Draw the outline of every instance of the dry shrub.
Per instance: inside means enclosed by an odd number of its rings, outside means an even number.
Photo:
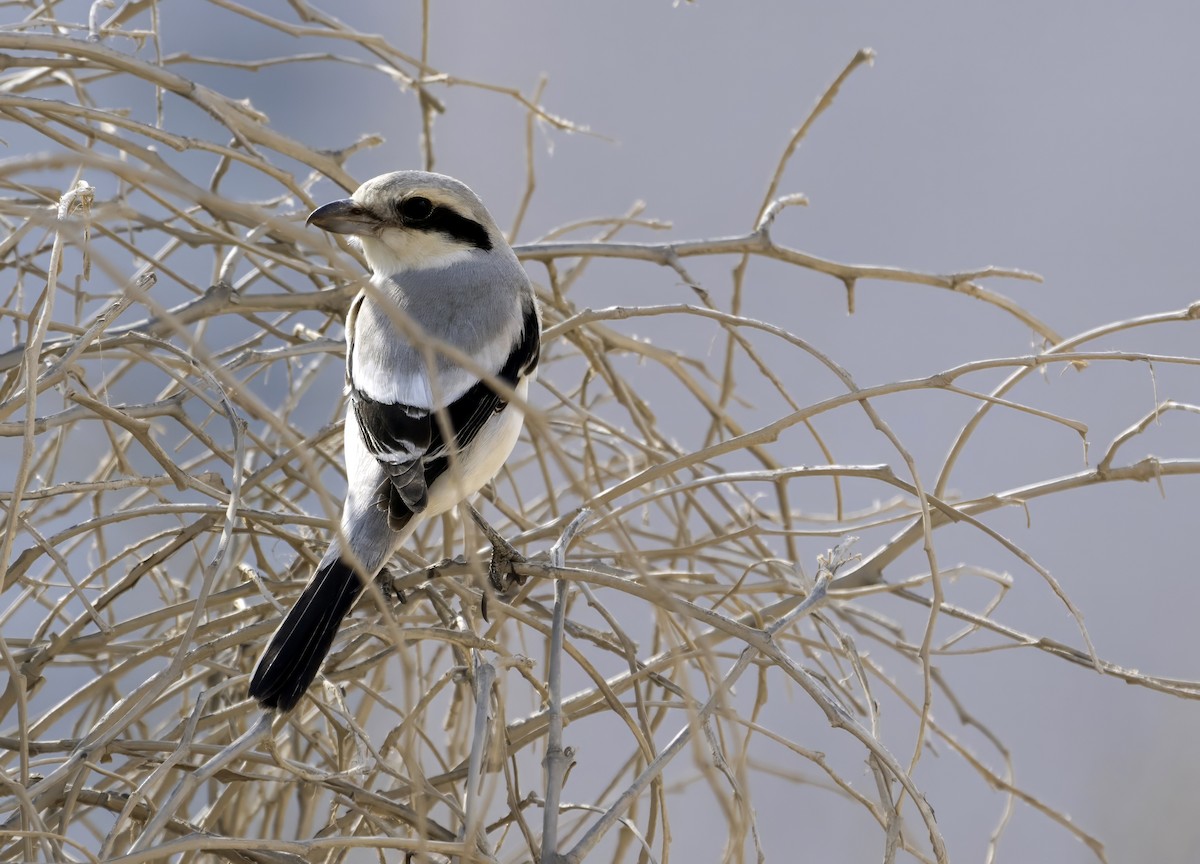
[[[1070,420],[1022,405],[1014,390],[1043,368],[1135,361],[1194,366],[1200,360],[1091,349],[1135,321],[1065,338],[984,283],[1032,275],[995,269],[946,275],[832,262],[781,244],[770,231],[779,210],[802,202],[779,187],[785,165],[810,127],[869,52],[859,53],[823,96],[775,166],[758,220],[742,236],[656,243],[618,242],[631,227],[663,228],[634,212],[568,227],[518,249],[535,277],[546,316],[546,353],[525,438],[482,509],[527,559],[518,596],[483,600],[483,540],[471,524],[452,517],[430,523],[343,629],[322,679],[295,713],[268,726],[244,689],[261,647],[325,547],[340,502],[341,314],[363,277],[352,250],[302,226],[322,177],[353,190],[346,159],[380,141],[368,135],[340,152],[318,151],[281,133],[250,105],[198,83],[179,69],[251,74],[250,64],[157,53],[158,4],[93,5],[90,23],[73,29],[52,2],[1,35],[0,109],[15,136],[38,144],[0,164],[6,315],[14,346],[1,356],[0,431],[5,437],[3,663],[3,860],[150,861],[176,854],[256,861],[336,860],[347,848],[409,850],[420,860],[533,860],[548,846],[570,859],[665,860],[668,832],[685,832],[704,786],[725,826],[727,858],[740,860],[760,844],[752,805],[759,778],[774,774],[865,809],[886,859],[944,860],[943,840],[913,772],[927,747],[954,755],[998,792],[1001,830],[1015,800],[1037,808],[1104,856],[1099,841],[1010,779],[1002,738],[960,706],[936,668],[938,655],[979,645],[1035,645],[1048,655],[1166,693],[1195,698],[1196,684],[1131,673],[1096,655],[1069,597],[1034,559],[982,521],[992,509],[1090,485],[1198,473],[1200,460],[1122,459],[1130,442],[1166,410],[1198,411],[1193,405],[1164,402],[1111,443],[1091,470],[961,501],[951,494],[951,469],[995,413],[1016,411],[1084,432]],[[865,389],[800,335],[741,313],[752,261],[765,257],[854,287],[863,278],[964,294],[1028,326],[1046,347]],[[482,89],[529,120],[527,205],[534,190],[534,128],[574,129],[531,94],[459,78],[297,1],[286,21],[217,0],[220,12],[297,36],[294,62],[350,65],[370,87],[408,87],[424,122],[427,161],[434,158],[431,130],[452,86]],[[1018,631],[997,616],[1012,577],[980,567],[938,565],[938,528],[953,523],[979,533],[1048,583],[1079,624],[1072,646]],[[957,394],[976,408],[938,471],[924,473],[874,405],[932,390]],[[597,256],[670,269],[695,292],[690,303],[582,308],[576,288]],[[828,441],[853,414],[879,431],[892,456],[877,465],[837,461]],[[688,275],[689,261],[715,256],[734,264],[724,305]],[[839,395],[809,404],[794,395],[793,367],[838,383]],[[988,586],[974,606],[945,600],[949,575]],[[207,114],[211,135],[171,131],[183,104]],[[1143,328],[1198,317],[1196,307],[1135,322]],[[749,378],[774,396],[752,407],[739,398]],[[114,81],[140,102],[127,112],[107,99]],[[1003,385],[974,390],[974,374],[1007,369]],[[800,452],[823,452],[825,464],[798,465]],[[801,694],[774,714],[768,696]],[[776,746],[772,763],[756,755],[763,740]]]

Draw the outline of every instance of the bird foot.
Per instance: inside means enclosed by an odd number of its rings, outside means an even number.
[[[492,545],[492,553],[488,570],[488,582],[498,596],[507,597],[515,587],[521,587],[525,581],[525,577],[516,572],[514,565],[528,560],[523,556],[481,516],[475,508],[468,503],[467,507],[472,518]],[[482,613],[487,620],[487,598],[485,594]]]
[[[389,600],[405,604],[407,603],[407,598],[402,588],[396,586],[396,576],[391,569],[385,567],[379,573],[376,578],[376,584],[385,600]]]

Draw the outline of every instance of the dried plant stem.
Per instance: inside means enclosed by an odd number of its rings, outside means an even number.
[[[997,816],[977,839],[995,859],[1018,801],[1105,861],[1100,832],[1065,815],[1070,806],[1020,782],[1009,730],[988,724],[945,667],[1019,648],[1070,673],[1095,671],[1163,698],[1200,699],[1200,681],[1145,672],[1093,645],[1071,573],[1052,572],[1027,536],[1007,531],[995,511],[1105,491],[1126,503],[1136,482],[1172,492],[1200,474],[1200,458],[1172,436],[1196,421],[1197,352],[1143,351],[1135,338],[1200,322],[1200,304],[1104,324],[1068,338],[987,280],[1024,292],[1040,276],[1007,267],[948,272],[839,261],[786,242],[784,211],[809,202],[785,187],[796,155],[872,52],[857,51],[786,142],[754,212],[728,235],[626,243],[629,230],[671,230],[642,204],[538,227],[538,140],[586,130],[545,107],[549,77],[522,91],[438,64],[438,5],[424,1],[403,33],[366,32],[307,0],[267,10],[233,0],[201,0],[163,16],[155,0],[92,3],[84,20],[49,0],[0,32],[0,115],[15,155],[0,162],[2,306],[12,335],[0,355],[0,458],[13,467],[0,490],[0,663],[9,675],[0,696],[0,862],[223,860],[279,863],[400,854],[413,861],[666,861],[688,848],[698,819],[720,826],[727,862],[788,858],[814,795],[876,831],[880,860],[947,861],[946,842],[921,784],[952,766],[969,777],[954,793]],[[246,681],[271,631],[341,527],[345,307],[366,281],[359,251],[303,227],[304,213],[333,186],[355,188],[352,156],[385,141],[370,128],[345,130],[343,143],[321,150],[280,131],[266,77],[316,66],[348,77],[360,97],[405,113],[426,168],[441,164],[434,126],[469,94],[505,114],[525,177],[510,229],[541,237],[516,249],[537,273],[545,326],[538,382],[526,400],[491,380],[526,417],[524,437],[504,471],[475,503],[494,524],[485,545],[460,513],[425,522],[368,590],[338,635],[318,685],[278,723],[245,696]],[[859,350],[745,312],[761,296],[763,271],[829,276],[853,305],[859,280],[975,297],[980,315],[1029,328],[1046,347],[938,357],[932,373],[858,381]],[[1066,438],[1100,459],[995,482],[989,438],[1015,419],[1054,446]],[[1147,372],[1145,401],[1066,400],[1054,374],[1034,393],[1031,372],[1072,369],[1102,384],[1130,365]],[[213,56],[178,22],[210,13],[253,34],[296,41],[248,59]],[[695,299],[669,303],[649,293],[618,305],[587,306],[619,278],[665,267]],[[1013,625],[1033,589],[1068,611],[1076,627],[1070,639]],[[476,359],[424,335],[400,308],[387,309],[397,326],[426,353],[482,373]],[[514,589],[499,596],[481,576],[488,547],[508,550]],[[796,793],[785,822],[760,797],[770,777]],[[941,321],[906,320],[905,338],[935,343]],[[969,412],[948,426],[925,409],[930,398]],[[953,442],[944,458],[927,457],[929,439]],[[847,535],[862,535],[863,558],[849,555]],[[943,564],[951,531],[958,565]]]

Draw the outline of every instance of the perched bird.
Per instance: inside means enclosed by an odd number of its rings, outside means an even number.
[[[333,201],[315,210],[306,221],[327,231],[356,237],[372,273],[373,290],[364,289],[353,301],[346,321],[348,407],[343,431],[347,489],[340,526],[350,553],[335,538],[305,589],[275,633],[253,674],[248,692],[265,708],[287,711],[296,705],[315,677],[341,623],[364,588],[421,521],[449,510],[495,477],[516,443],[524,414],[478,374],[437,350],[438,343],[450,345],[525,399],[539,362],[541,316],[527,275],[476,193],[448,175],[404,170],[377,177],[361,185],[349,199]]]

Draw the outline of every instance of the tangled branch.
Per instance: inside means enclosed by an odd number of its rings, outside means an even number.
[[[973,715],[939,669],[945,656],[1025,648],[1167,696],[1198,698],[1200,683],[1132,670],[1095,649],[1068,590],[1036,558],[986,520],[992,512],[1096,485],[1159,482],[1200,473],[1200,458],[1138,453],[1139,439],[1157,423],[1184,422],[1200,408],[1175,398],[1135,412],[1095,465],[960,497],[951,480],[972,473],[980,434],[996,416],[1016,414],[1088,441],[1088,424],[1034,404],[1020,387],[1034,370],[1070,367],[1095,376],[1126,363],[1196,372],[1200,358],[1111,348],[1132,330],[1200,320],[1200,303],[1066,337],[984,280],[1041,281],[1010,267],[941,274],[835,261],[777,240],[776,216],[804,199],[779,192],[788,160],[870,51],[856,54],[785,147],[753,227],[735,236],[649,243],[619,240],[626,231],[664,226],[631,212],[567,226],[516,250],[542,274],[546,353],[524,443],[486,496],[489,517],[528,559],[513,566],[528,581],[514,598],[487,598],[478,531],[456,515],[425,526],[343,630],[320,684],[294,713],[270,726],[245,696],[245,681],[279,612],[304,582],[336,522],[341,489],[342,311],[363,282],[355,253],[302,229],[319,178],[354,189],[348,158],[383,139],[368,132],[339,151],[316,150],[280,132],[262,112],[174,69],[245,71],[296,63],[338,64],[370,86],[404,87],[420,117],[427,168],[435,156],[430,129],[462,87],[482,92],[525,119],[527,183],[514,234],[535,191],[535,129],[587,131],[544,106],[544,80],[528,92],[432,67],[424,47],[407,51],[297,0],[288,20],[225,0],[209,0],[208,11],[300,40],[296,54],[252,61],[161,53],[158,3],[94,4],[89,23],[60,21],[54,0],[0,36],[0,112],[11,132],[40,145],[0,163],[5,322],[13,337],[0,358],[0,445],[13,468],[2,485],[0,660],[9,675],[0,700],[0,860],[147,862],[203,852],[230,861],[334,860],[347,847],[402,850],[415,861],[665,861],[691,796],[710,795],[728,827],[724,861],[766,856],[753,792],[770,773],[864,810],[878,827],[883,860],[947,861],[946,841],[914,768],[927,748],[955,754],[1005,817],[1020,800],[1105,857],[1101,840],[1017,782],[1002,737]],[[846,367],[796,333],[743,312],[760,258],[831,278],[849,293],[863,280],[964,294],[1029,328],[1043,349],[975,360],[913,379],[860,384]],[[667,267],[695,291],[696,302],[587,307],[580,286],[605,258]],[[913,456],[883,410],[935,391],[973,406],[946,458],[931,467]],[[1075,623],[1074,642],[1023,631],[1004,619],[1012,579],[995,561],[1041,578]],[[829,446],[852,417],[864,416],[889,449],[884,461]],[[687,272],[691,259],[737,258],[723,306]],[[981,563],[938,565],[942,529],[954,524],[980,539]],[[209,136],[174,131],[164,118],[185,103],[215,127]],[[815,401],[798,397],[793,369],[806,369],[832,389]],[[776,724],[770,711],[793,685],[799,701],[786,709],[820,723]],[[102,85],[117,80],[138,96],[137,111],[111,106]]]

